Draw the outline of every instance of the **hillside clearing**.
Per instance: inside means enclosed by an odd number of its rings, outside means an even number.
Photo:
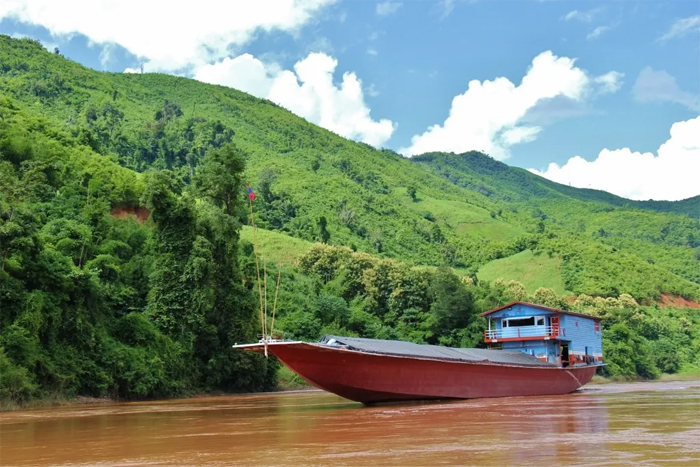
[[[515,280],[521,282],[526,288],[529,293],[533,293],[537,288],[542,287],[550,288],[558,294],[563,294],[567,291],[560,273],[561,259],[557,257],[550,257],[545,254],[535,254],[530,249],[508,257],[492,261],[480,268],[478,272],[479,280],[490,282],[500,278],[506,281]]]
[[[256,233],[256,237],[258,252],[262,259],[276,263],[281,262],[286,265],[296,265],[300,256],[308,252],[313,244],[307,241],[289,236],[282,233],[257,228]],[[253,243],[253,229],[249,226],[243,226],[240,235],[241,240]]]

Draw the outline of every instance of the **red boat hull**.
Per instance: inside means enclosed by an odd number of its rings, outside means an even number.
[[[572,392],[589,382],[596,371],[597,366],[586,366],[562,368],[554,367],[531,367],[485,363],[469,363],[375,354],[298,342],[269,344],[267,349],[292,370],[314,386],[354,401],[369,403],[412,400],[447,399],[461,399],[564,394]],[[247,350],[262,351],[263,345],[252,346]]]

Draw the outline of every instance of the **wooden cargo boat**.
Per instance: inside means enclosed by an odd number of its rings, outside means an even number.
[[[412,400],[455,399],[565,394],[575,391],[589,382],[602,362],[602,348],[599,318],[518,302],[514,302],[483,314],[488,318],[489,328],[485,333],[485,341],[491,349],[452,348],[398,341],[368,339],[326,335],[320,342],[310,343],[295,341],[262,341],[256,344],[233,346],[244,350],[272,353],[284,364],[312,385],[346,398],[367,404],[371,403]]]

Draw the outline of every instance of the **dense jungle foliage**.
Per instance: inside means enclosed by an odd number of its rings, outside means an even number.
[[[659,300],[678,296],[690,302],[700,300],[700,197],[680,202],[633,202],[602,192],[561,186],[478,153],[425,155],[412,159],[344,139],[311,124],[272,103],[234,90],[167,75],[100,73],[46,51],[36,41],[0,38],[0,401],[19,403],[35,398],[82,395],[145,398],[177,396],[202,391],[254,391],[275,387],[277,363],[230,349],[230,344],[257,340],[259,329],[253,245],[238,238],[251,222],[244,187],[253,185],[260,247],[272,278],[282,268],[278,329],[290,337],[316,339],[326,332],[454,345],[479,345],[484,324],[477,314],[514,298],[602,315],[608,376],[653,378],[665,372],[700,372],[698,310],[658,308]]]

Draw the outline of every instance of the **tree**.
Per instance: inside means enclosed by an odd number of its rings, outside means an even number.
[[[505,294],[511,301],[523,301],[527,300],[528,296],[527,290],[523,284],[517,281],[512,280],[507,283],[506,287]]]
[[[411,185],[410,184],[407,188],[407,193],[412,200],[412,201],[416,202],[417,200],[417,192],[415,186]]]
[[[320,238],[323,243],[327,243],[330,239],[331,235],[329,231],[327,229],[327,221],[325,217],[326,216],[321,216],[318,220],[319,234]]]
[[[467,327],[475,315],[474,298],[471,292],[465,287],[457,276],[448,267],[439,267],[430,281],[430,291],[433,300],[430,309],[435,318],[436,335],[444,335],[454,330]]]
[[[157,111],[154,118],[158,121],[162,121],[166,122],[171,119],[178,118],[183,115],[182,111],[179,105],[166,99],[164,105],[162,109]]]
[[[322,324],[334,324],[338,326],[342,326],[346,325],[349,318],[350,311],[347,304],[344,299],[331,295],[322,294],[316,299],[314,312],[315,316],[320,320]]]
[[[270,204],[278,198],[273,194],[272,189],[273,184],[277,181],[278,174],[276,171],[268,167],[261,172],[257,186],[258,192],[261,198],[266,204]]]
[[[193,179],[193,184],[197,193],[201,196],[209,199],[216,205],[224,208],[226,214],[233,215],[235,203],[239,201],[242,185],[242,176],[245,166],[245,155],[235,144],[229,143],[219,149],[212,149],[207,152]]]
[[[431,230],[431,239],[433,243],[438,244],[442,244],[446,242],[446,240],[438,224],[433,224]]]
[[[183,288],[183,272],[186,268],[196,235],[196,225],[195,212],[191,199],[178,197],[175,191],[179,188],[177,180],[170,171],[162,171],[151,174],[142,201],[151,211],[151,217],[154,223],[154,242],[157,255],[151,280],[151,290],[149,294],[148,313],[163,331],[178,339],[191,340],[194,322],[198,320],[190,316],[192,292]]]
[[[548,288],[540,287],[535,292],[532,297],[533,303],[555,308],[559,306],[560,302],[559,298],[553,290]]]
[[[35,236],[39,227],[38,220],[27,202],[32,199],[40,199],[42,194],[48,188],[46,184],[45,165],[29,161],[23,161],[18,174],[10,162],[0,161],[0,214],[0,271],[4,271],[9,257],[14,253],[25,255],[37,249],[37,240]]]

